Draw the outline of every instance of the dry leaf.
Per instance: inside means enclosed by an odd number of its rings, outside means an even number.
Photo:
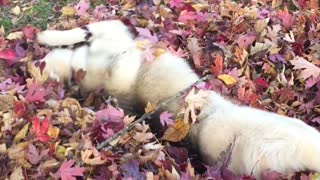
[[[41,85],[47,80],[49,76],[48,77],[48,73],[44,72],[41,73],[40,68],[36,67],[33,62],[28,62],[27,67],[28,71],[33,79],[34,79],[37,84]]]
[[[49,129],[48,130],[48,134],[47,132],[48,136],[49,136],[55,140],[58,138],[60,131],[61,130],[57,127],[50,125]]]
[[[13,109],[14,97],[11,95],[0,95],[0,111],[2,112],[6,112]]]
[[[150,112],[154,111],[157,106],[154,104],[150,104],[152,103],[148,102],[146,108],[145,106],[145,111],[146,113],[150,113]]]
[[[75,8],[66,6],[67,7],[63,7],[61,10],[62,16],[74,16],[76,12]]]
[[[25,179],[23,175],[23,172],[21,167],[16,167],[13,172],[10,176],[10,180],[24,180]]]
[[[80,117],[81,113],[81,109],[82,109],[80,104],[76,99],[72,98],[67,98],[63,100],[61,104],[61,105],[63,108],[67,108],[71,109],[74,114],[75,112],[76,117]]]
[[[219,75],[218,78],[220,80],[224,82],[227,86],[231,86],[235,84],[237,81],[231,76],[227,74],[221,74],[223,75]]]
[[[16,143],[21,140],[24,139],[27,134],[29,128],[29,124],[31,123],[26,123],[28,124],[24,125],[24,127],[18,132],[14,138],[13,143]]]
[[[190,127],[190,125],[184,122],[185,121],[181,118],[182,119],[176,119],[174,125],[168,128],[165,132],[162,138],[160,139],[165,140],[172,142],[177,142],[185,138],[189,131]]]
[[[21,39],[23,36],[23,32],[21,31],[17,31],[19,32],[13,32],[9,34],[8,35],[6,38],[6,39],[11,40]]]
[[[98,165],[103,164],[107,161],[104,159],[102,159],[101,154],[95,149],[91,149],[93,150],[89,150],[81,151],[81,156],[82,160],[85,164],[94,165]]]

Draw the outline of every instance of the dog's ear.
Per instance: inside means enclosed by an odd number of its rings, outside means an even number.
[[[121,17],[120,19],[129,29],[129,30],[133,36],[133,38],[136,38],[138,36],[138,32],[135,27],[132,23],[129,18]]]

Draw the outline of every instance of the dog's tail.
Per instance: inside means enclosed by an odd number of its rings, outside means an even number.
[[[83,42],[90,42],[98,38],[110,39],[114,39],[116,37],[119,41],[119,38],[132,40],[134,38],[130,34],[129,29],[122,21],[118,20],[105,20],[107,21],[102,21],[89,24],[83,27],[80,27],[68,30],[61,30],[63,31],[55,30],[46,30],[41,32],[37,34],[37,41],[41,44],[49,46],[68,46]]]
[[[91,33],[85,28],[73,28],[75,29],[59,31],[60,30],[46,30],[41,32],[37,34],[37,39],[38,43],[49,46],[64,46],[73,45],[77,43],[84,42],[89,40],[91,36]]]

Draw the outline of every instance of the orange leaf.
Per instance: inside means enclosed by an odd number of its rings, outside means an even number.
[[[216,76],[220,74],[222,72],[223,68],[223,59],[222,55],[218,54],[217,54],[214,61],[215,66],[214,64],[211,68],[212,74],[214,74]]]
[[[189,131],[190,127],[190,125],[183,122],[185,121],[181,118],[182,119],[176,119],[174,125],[168,128],[165,132],[162,138],[160,139],[165,140],[172,142],[177,142],[185,138]]]

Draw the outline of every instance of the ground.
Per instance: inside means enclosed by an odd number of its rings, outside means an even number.
[[[11,179],[106,179],[123,177],[137,179],[171,178],[192,179],[211,178],[222,179],[255,179],[250,176],[236,177],[226,170],[227,162],[225,157],[215,166],[211,167],[203,165],[196,153],[189,149],[177,134],[186,134],[189,126],[180,124],[179,120],[173,121],[171,112],[163,112],[156,120],[160,121],[166,130],[165,137],[156,137],[145,123],[137,123],[131,131],[127,131],[102,149],[97,150],[98,145],[131,123],[135,117],[126,115],[122,110],[111,105],[107,97],[99,96],[98,91],[83,99],[73,98],[74,88],[65,88],[62,84],[48,79],[41,71],[42,64],[31,63],[44,57],[50,49],[39,45],[34,39],[37,32],[46,29],[68,29],[96,21],[113,18],[125,19],[137,28],[139,35],[148,40],[151,46],[145,50],[145,61],[151,61],[165,50],[171,51],[177,55],[186,58],[199,75],[213,74],[213,78],[210,82],[211,88],[243,104],[300,119],[319,129],[320,119],[320,70],[319,66],[320,50],[320,25],[319,2],[315,0],[284,1],[280,0],[237,1],[167,0],[130,0],[126,1],[108,0],[77,1],[73,0],[62,1],[44,0],[20,1],[0,0],[0,118],[0,177],[7,177]],[[299,172],[295,174],[282,175],[283,178],[310,179],[318,179],[319,173]],[[265,179],[277,179],[280,175],[274,172],[265,172]],[[151,111],[154,105],[149,104],[145,111]],[[173,132],[174,127],[183,127]]]

